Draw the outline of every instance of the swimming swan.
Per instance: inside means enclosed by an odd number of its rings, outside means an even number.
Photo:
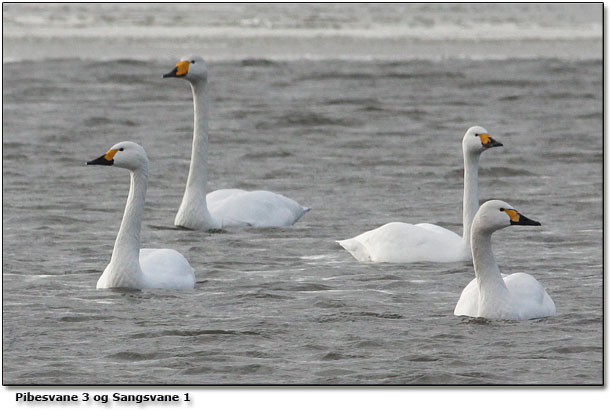
[[[439,226],[427,223],[413,224],[398,222],[392,222],[370,231],[365,232],[353,238],[336,242],[360,261],[404,263],[419,262],[445,262],[466,261],[471,259],[470,244],[470,231],[471,223],[478,208],[478,163],[480,154],[489,148],[503,145],[494,140],[485,129],[479,126],[473,126],[467,130],[463,138],[462,145],[464,161],[463,227],[463,236],[461,237],[453,232]]]
[[[491,200],[481,206],[474,219],[472,227],[471,243],[474,267],[476,277],[465,287],[455,308],[454,314],[492,319],[523,320],[550,316],[554,316],[556,312],[555,304],[540,283],[531,275],[524,273],[517,273],[509,275],[501,275],[492,251],[491,236],[495,231],[511,225],[530,225],[539,226],[540,223],[529,219],[518,212],[510,205],[505,202],[497,200]]]
[[[309,209],[300,205],[295,201],[284,196],[267,191],[247,191],[239,189],[222,189],[207,194],[208,168],[208,123],[209,101],[208,96],[207,65],[201,57],[191,57],[180,60],[172,71],[162,76],[181,78],[189,81],[192,89],[194,105],[194,129],[191,162],[184,196],[174,222],[176,226],[191,229],[203,230],[239,226],[270,227],[290,226],[300,219]]]
[[[194,270],[182,254],[172,249],[140,249],[140,231],[147,187],[148,169],[148,160],[145,150],[139,145],[132,142],[121,142],[111,147],[105,154],[94,160],[87,162],[87,165],[98,165],[115,166],[128,169],[131,175],[131,184],[123,217],[115,243],[111,259],[97,283],[97,288],[126,288],[141,289],[148,288],[187,289],[194,288],[195,281]]]

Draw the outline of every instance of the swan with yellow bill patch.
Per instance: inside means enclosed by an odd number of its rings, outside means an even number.
[[[542,285],[533,277],[526,273],[517,273],[509,275],[502,275],[495,260],[492,250],[491,241],[491,235],[496,231],[512,225],[523,225],[538,226],[542,224],[524,216],[507,203],[499,200],[491,200],[482,205],[475,216],[472,227],[471,241],[475,278],[465,287],[455,308],[454,315],[461,316],[481,317],[489,319],[524,320],[552,316],[556,314],[555,304]]]
[[[398,222],[392,222],[349,239],[337,242],[360,261],[403,263],[422,262],[446,262],[467,261],[471,259],[470,244],[470,226],[479,206],[478,193],[478,164],[481,153],[490,148],[502,146],[500,142],[495,141],[483,127],[473,126],[467,130],[462,141],[464,164],[463,225],[463,233],[461,237],[455,233],[437,225],[427,223],[413,224]]]
[[[178,62],[173,70],[163,76],[165,78],[179,78],[189,81],[192,90],[194,106],[194,127],[191,160],[184,196],[174,221],[175,225],[186,229],[203,230],[242,226],[262,227],[277,227],[290,226],[300,219],[309,209],[282,195],[263,190],[249,191],[238,189],[221,189],[207,194],[208,170],[208,123],[209,105],[207,76],[208,70],[205,61],[200,57],[189,57]]]
[[[105,165],[128,169],[131,176],[131,184],[123,217],[115,243],[110,262],[97,282],[97,288],[126,288],[137,289],[154,288],[177,289],[190,289],[194,287],[195,281],[194,270],[182,254],[172,249],[141,249],[140,234],[146,194],[149,162],[145,150],[139,145],[132,142],[122,142],[113,146],[103,155],[87,163],[87,165]]]

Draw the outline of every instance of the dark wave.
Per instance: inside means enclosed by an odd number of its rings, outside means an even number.
[[[436,72],[414,73],[383,73],[380,77],[384,78],[388,78],[410,80],[422,80],[436,78],[449,78],[453,79],[458,78],[466,78],[465,74],[461,72],[453,72],[447,71],[445,72]]]
[[[480,177],[484,175],[486,177],[497,177],[495,178],[503,177],[526,176],[537,176],[538,174],[529,170],[523,168],[501,167],[479,167],[479,173]],[[455,169],[444,174],[445,178],[453,179],[462,178],[464,174],[464,169]]]
[[[354,105],[375,106],[381,103],[377,98],[370,98],[367,97],[363,98],[334,98],[330,100],[323,102],[328,105]]]
[[[281,282],[276,283],[270,283],[265,285],[268,289],[278,291],[286,291],[309,292],[315,292],[331,290],[333,289],[333,287],[325,285],[319,283],[309,282],[299,282],[293,283]]]
[[[518,79],[519,80],[505,79],[490,79],[488,80],[480,79],[478,80],[469,80],[459,84],[459,88],[474,88],[497,87],[526,88],[539,86],[537,85],[541,84],[537,81]]]
[[[262,334],[260,332],[250,331],[239,331],[216,329],[185,330],[177,329],[168,330],[155,332],[147,332],[139,333],[129,336],[133,339],[151,338],[167,336],[188,337],[194,337],[210,335],[231,336],[237,336],[252,335],[257,336]]]
[[[249,58],[241,60],[241,66],[246,67],[263,67],[278,66],[282,64],[279,61],[270,59],[262,58]]]
[[[351,120],[347,120],[342,118],[332,117],[326,115],[310,112],[293,112],[287,114],[274,122],[266,121],[261,121],[256,124],[256,129],[272,129],[276,127],[315,126],[342,126],[346,127],[350,126],[354,126],[358,124],[358,122]]]
[[[374,79],[378,77],[378,74],[370,73],[355,72],[351,73],[333,72],[323,72],[325,73],[320,73],[303,76],[294,81],[300,82],[303,81],[338,80],[360,80],[358,81]]]
[[[130,351],[121,352],[117,353],[107,356],[107,358],[133,362],[136,361],[143,361],[154,360],[162,358],[167,357],[167,354],[153,353],[143,353]]]
[[[361,312],[349,312],[335,313],[327,315],[323,315],[316,320],[321,323],[330,322],[334,322],[355,321],[362,320],[362,318],[381,319],[388,319],[392,320],[399,319],[403,319],[402,315],[394,313],[386,313],[368,312],[365,311]]]
[[[117,319],[117,317],[111,316],[101,316],[93,315],[95,316],[84,315],[81,315],[77,316],[65,316],[60,318],[59,320],[63,322],[67,322],[76,323],[92,321],[99,322],[97,321],[113,320]]]
[[[268,151],[256,152],[252,152],[242,155],[242,158],[247,159],[253,159],[276,158],[283,158],[293,156],[293,153],[283,150],[277,151]]]
[[[98,116],[90,117],[85,120],[83,124],[87,127],[95,127],[109,125],[119,125],[129,127],[134,127],[139,125],[138,123],[132,120],[128,119],[121,119],[104,117]]]

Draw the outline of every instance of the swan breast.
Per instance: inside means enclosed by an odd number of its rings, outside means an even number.
[[[149,288],[182,289],[189,289],[194,288],[195,282],[194,270],[184,256],[176,250],[170,249],[154,249],[144,248],[140,250],[139,262],[143,273],[144,287]]]

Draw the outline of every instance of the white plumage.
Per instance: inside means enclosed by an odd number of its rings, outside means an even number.
[[[464,161],[463,233],[462,237],[442,227],[428,223],[414,224],[399,222],[392,222],[370,231],[365,232],[353,238],[337,242],[360,261],[404,263],[419,262],[453,262],[470,260],[471,256],[469,235],[471,223],[478,208],[478,162],[481,153],[488,148],[503,145],[492,139],[484,128],[477,126],[473,126],[467,130],[462,142]]]
[[[301,206],[295,201],[282,195],[267,191],[248,191],[237,189],[223,189],[211,192],[207,196],[208,209],[211,215],[220,222],[221,226],[240,226],[269,227],[290,226],[304,214],[308,209]]]
[[[88,163],[88,165],[111,165],[128,169],[131,175],[130,189],[124,214],[114,247],[111,259],[97,283],[97,288],[124,288],[141,289],[150,288],[183,289],[193,288],[195,284],[194,270],[184,256],[172,249],[140,249],[140,231],[147,187],[148,169],[148,159],[144,150],[141,146],[132,142],[122,142],[113,146],[106,154]]]
[[[238,189],[223,189],[207,194],[208,170],[208,124],[209,102],[208,96],[207,65],[201,57],[189,57],[181,60],[173,71],[163,76],[182,78],[189,81],[192,89],[194,106],[194,133],[190,167],[185,192],[174,222],[176,226],[191,229],[215,229],[240,226],[267,227],[277,227],[290,226],[300,219],[309,209],[300,205],[295,201],[282,195],[267,191],[255,191],[251,192]]]
[[[481,206],[473,222],[471,239],[475,277],[463,290],[454,310],[454,314],[460,316],[482,317],[492,319],[523,320],[551,316],[555,315],[556,311],[555,304],[542,285],[533,277],[526,273],[516,273],[509,275],[501,275],[493,254],[491,244],[491,236],[494,231],[512,225],[541,225],[537,222],[532,221],[520,214],[504,201],[493,200],[487,202]]]

